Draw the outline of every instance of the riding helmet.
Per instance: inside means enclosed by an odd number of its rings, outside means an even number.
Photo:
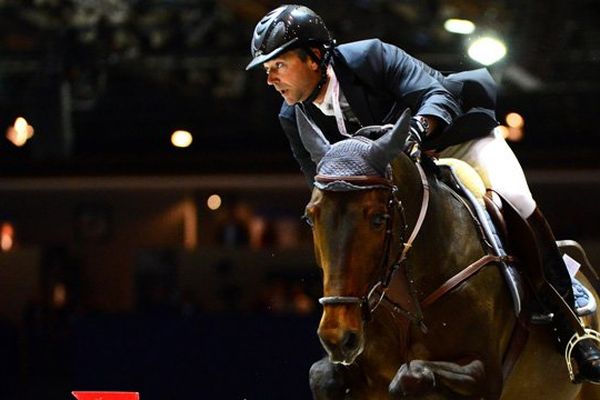
[[[263,17],[254,30],[251,46],[252,61],[247,65],[246,70],[253,68],[289,50],[300,47],[321,46],[331,47],[333,43],[330,33],[320,16],[307,7],[298,5],[284,5],[273,10]]]

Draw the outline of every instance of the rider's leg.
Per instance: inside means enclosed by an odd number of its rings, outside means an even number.
[[[451,157],[460,159],[468,163],[479,173],[487,187],[493,189],[510,201],[524,220],[531,215],[537,206],[532,196],[523,171],[516,157],[506,142],[499,133],[495,132],[494,134],[450,147],[440,153],[440,157]]]
[[[442,157],[456,157],[470,164],[479,172],[487,185],[499,193],[511,202],[522,217],[528,221],[533,231],[541,253],[544,271],[546,278],[562,296],[571,308],[575,307],[573,296],[571,279],[557,247],[551,230],[546,220],[533,199],[522,169],[514,154],[503,138],[496,132],[495,134],[451,147],[441,153]],[[578,364],[581,378],[594,381],[600,382],[600,351],[592,340],[586,340],[579,343],[573,351],[574,358]],[[562,344],[566,344],[575,332],[558,306],[552,308],[555,313],[555,325]]]
[[[527,220],[535,234],[543,265],[546,278],[570,307],[575,304],[572,289],[572,282],[554,238],[553,232],[540,210],[536,208],[532,214]],[[573,350],[572,355],[577,362],[579,371],[577,378],[583,380],[587,380],[600,383],[600,352],[595,343],[589,338],[578,343]],[[565,313],[555,312],[561,308],[555,306],[554,324],[561,346],[565,346],[575,333]]]

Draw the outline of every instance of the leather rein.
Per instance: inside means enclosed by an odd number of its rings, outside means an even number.
[[[390,306],[392,311],[402,315],[422,329],[423,333],[427,332],[427,328],[424,323],[422,308],[430,305],[475,274],[485,266],[495,261],[502,261],[503,257],[487,254],[477,260],[449,279],[424,299],[420,301],[415,290],[410,269],[406,263],[407,256],[422,227],[429,206],[430,186],[426,175],[420,162],[416,161],[415,165],[419,173],[422,187],[422,198],[420,210],[415,224],[406,241],[404,240],[408,229],[404,207],[397,195],[398,189],[391,179],[369,176],[334,177],[317,175],[314,179],[324,183],[336,181],[345,181],[355,185],[370,186],[376,185],[390,188],[390,199],[387,206],[386,230],[379,270],[384,272],[377,281],[371,286],[366,295],[360,297],[354,296],[324,296],[319,299],[319,304],[328,305],[359,304],[363,314],[363,320],[368,321],[372,318],[373,313],[383,301]],[[416,310],[412,311],[406,309],[386,296],[390,283],[397,272],[401,267],[404,272],[409,291],[410,299]],[[389,264],[389,256],[391,249],[395,215],[400,214],[402,226],[400,237],[402,244],[401,248],[393,262]]]

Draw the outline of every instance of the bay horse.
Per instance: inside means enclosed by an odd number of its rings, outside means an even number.
[[[318,167],[311,199],[306,208],[305,217],[312,227],[315,256],[323,276],[323,312],[317,333],[327,356],[313,364],[310,371],[310,385],[315,400],[435,399],[574,400],[600,400],[600,386],[571,383],[564,358],[549,325],[530,325],[517,358],[511,350],[515,335],[524,324],[514,311],[514,305],[498,265],[500,259],[491,257],[468,208],[449,188],[438,180],[433,168],[424,168],[405,153],[411,115],[407,111],[394,126],[381,127],[383,135],[374,140],[358,135],[331,145],[315,125],[299,109],[298,124],[302,141]],[[586,318],[586,324],[596,328],[598,314]],[[461,277],[461,271],[476,271]]]

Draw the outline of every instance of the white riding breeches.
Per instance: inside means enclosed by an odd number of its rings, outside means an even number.
[[[532,196],[523,171],[517,159],[512,150],[498,131],[494,130],[494,134],[449,147],[440,153],[440,157],[450,157],[459,159],[468,163],[478,172],[487,186],[500,194],[513,204],[523,218],[529,217],[536,208],[536,203]]]

